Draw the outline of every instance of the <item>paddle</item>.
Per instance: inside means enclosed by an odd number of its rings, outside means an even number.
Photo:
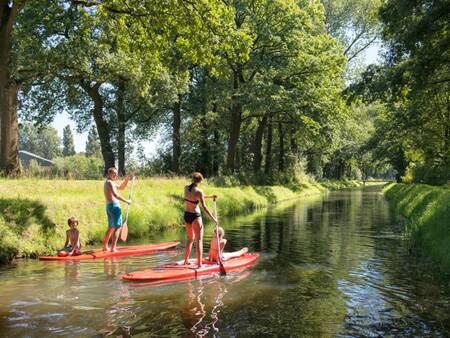
[[[216,236],[218,251],[218,257],[220,269],[220,274],[222,275],[226,275],[226,271],[222,261],[220,245],[219,238],[218,224],[216,224]],[[214,211],[216,220],[218,220],[217,207],[216,199],[214,197]]]
[[[127,226],[129,211],[130,206],[131,205],[127,204],[126,214],[125,218],[125,222],[123,224],[121,230],[120,237],[122,241],[126,241],[127,240],[128,232],[128,224]],[[133,176],[131,187],[130,189],[129,200],[131,200],[132,194],[133,189],[135,180],[135,176]]]

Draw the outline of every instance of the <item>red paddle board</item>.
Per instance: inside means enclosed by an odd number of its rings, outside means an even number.
[[[173,248],[180,244],[180,242],[168,242],[164,243],[157,243],[145,245],[127,246],[123,246],[117,247],[118,252],[109,252],[111,251],[104,252],[100,250],[82,252],[82,254],[77,256],[67,256],[63,257],[55,256],[40,256],[39,259],[41,260],[50,261],[73,260],[79,260],[98,259],[114,257],[120,257],[137,255],[151,253],[172,248]]]
[[[163,266],[129,273],[123,275],[122,278],[129,281],[171,281],[192,278],[196,278],[197,276],[220,272],[220,267],[218,263],[211,262],[205,258],[202,268],[198,268],[181,265],[177,263],[168,264]],[[253,264],[260,255],[257,253],[247,253],[239,257],[227,260],[223,262],[224,267],[226,272],[244,268]]]

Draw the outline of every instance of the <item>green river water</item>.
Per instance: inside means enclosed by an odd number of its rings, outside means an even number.
[[[352,190],[287,202],[248,216],[227,219],[222,222],[228,241],[227,250],[235,250],[244,246],[261,253],[261,257],[252,268],[222,276],[218,274],[197,280],[178,282],[155,286],[121,282],[121,274],[182,259],[182,248],[156,254],[113,259],[76,262],[42,262],[35,260],[20,260],[10,265],[0,267],[0,337],[44,337],[57,336],[80,337],[127,336],[142,337],[308,337],[313,336],[328,337],[433,336],[450,336],[450,286],[448,281],[423,260],[410,256],[401,221],[389,207],[378,186],[362,190]],[[151,241],[166,241],[185,238],[182,229],[156,237]],[[205,239],[205,253],[211,234],[212,226],[207,224]]]

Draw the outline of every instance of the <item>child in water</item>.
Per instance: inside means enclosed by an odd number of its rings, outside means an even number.
[[[58,252],[58,256],[76,256],[81,254],[80,250],[81,246],[79,236],[79,232],[76,228],[78,225],[78,220],[74,217],[70,217],[68,220],[68,225],[70,229],[66,231],[66,240],[63,249]]]
[[[219,256],[217,240],[217,230],[218,230],[221,256],[222,262],[232,258],[237,258],[248,252],[248,248],[245,247],[238,251],[225,253],[223,250],[225,246],[227,241],[224,237],[224,229],[221,227],[217,227],[214,231],[213,237],[212,237],[210,245],[209,260],[212,262],[219,262]]]

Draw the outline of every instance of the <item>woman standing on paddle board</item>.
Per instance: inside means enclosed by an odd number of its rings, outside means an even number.
[[[217,195],[205,196],[202,190],[197,187],[203,179],[202,173],[197,172],[192,173],[192,183],[184,188],[184,195],[185,207],[184,218],[187,234],[187,241],[185,251],[184,264],[188,266],[190,253],[192,249],[194,239],[196,243],[196,255],[198,268],[202,266],[203,238],[203,224],[199,206],[199,202],[207,214],[215,224],[219,224],[217,220],[210,212],[205,203],[205,199],[209,198],[216,199]]]

